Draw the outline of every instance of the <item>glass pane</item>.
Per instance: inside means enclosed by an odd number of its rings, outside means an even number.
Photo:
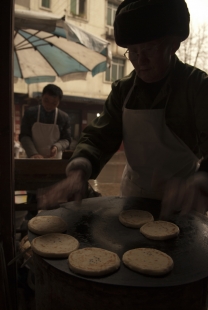
[[[112,79],[110,80],[114,81],[118,79],[117,74],[117,65],[112,64]]]
[[[118,77],[120,80],[123,76],[124,78],[124,66],[119,66],[119,75]]]
[[[50,0],[42,0],[42,7],[50,8]]]
[[[107,25],[111,25],[111,10],[109,7],[107,10]]]
[[[116,11],[117,10],[113,10],[112,15],[112,26],[113,24],[115,19]]]
[[[79,14],[82,14],[84,17],[85,11],[85,0],[80,0],[79,3]]]
[[[120,64],[124,65],[125,64],[125,60],[118,58],[113,57],[112,59],[113,63]]]
[[[124,65],[125,63],[123,59],[118,59],[118,61],[117,61],[119,64]]]
[[[105,80],[107,81],[111,81],[110,74],[110,70],[111,72],[110,68],[107,68],[106,73]]]
[[[71,0],[71,13],[76,14],[77,14],[76,9],[76,1],[78,0]]]

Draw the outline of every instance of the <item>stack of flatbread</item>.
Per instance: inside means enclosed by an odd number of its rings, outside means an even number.
[[[79,248],[79,241],[72,236],[62,233],[67,230],[67,226],[66,222],[57,216],[52,216],[38,216],[31,219],[28,223],[28,229],[34,233],[40,235],[40,236],[33,239],[31,243],[31,247],[34,252],[39,255],[44,257],[51,258],[67,258],[70,253],[75,250]]]

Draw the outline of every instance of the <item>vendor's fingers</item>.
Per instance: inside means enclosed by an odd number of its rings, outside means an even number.
[[[199,188],[202,192],[203,190],[203,194],[208,195],[208,173],[204,172],[198,172],[198,173],[192,176],[189,181],[189,187],[192,186]]]
[[[75,183],[73,186],[71,193],[73,194],[73,200],[72,197],[68,196],[68,201],[72,201],[72,200],[78,203],[78,204],[81,203],[82,199],[87,198],[87,182],[81,182],[83,183],[78,182],[80,183]]]
[[[187,182],[186,191],[186,195],[181,213],[181,214],[185,214],[193,210],[205,214],[205,213],[208,209],[208,177],[207,173],[201,172],[200,172],[190,177],[190,178]]]
[[[206,214],[206,213],[208,210],[208,197],[203,195],[203,196],[200,197],[200,202],[198,206],[198,212],[203,213],[201,214]]]
[[[191,211],[196,211],[200,213],[205,214],[208,209],[208,197],[203,194],[197,187],[190,187],[188,191],[187,190],[186,198],[184,202],[181,214],[182,215],[189,213]]]
[[[43,159],[44,157],[43,156],[39,154],[36,154],[30,157],[32,159]]]
[[[180,211],[184,198],[184,186],[185,186],[184,182],[178,179],[174,179],[170,181],[169,181],[166,187],[166,189],[162,200],[161,207],[160,219],[166,220],[173,214]]]
[[[196,208],[198,204],[198,194],[196,189],[194,188],[188,188],[185,193],[184,198],[184,199],[181,210],[180,214],[183,215],[188,213],[193,210],[194,210],[195,206]]]
[[[40,189],[37,191],[37,195],[36,195],[38,203],[37,202],[38,208],[39,209],[52,209],[58,207],[60,202],[67,201],[67,198],[68,192],[64,186],[64,184],[65,183],[61,182],[49,188],[44,189]]]
[[[60,202],[69,201],[80,201],[84,198],[86,198],[86,194],[85,191],[87,182],[83,180],[82,173],[81,173],[73,172],[75,173],[71,173],[69,177],[51,187],[47,189],[44,189],[38,190],[37,198],[38,204],[38,209],[51,209],[55,208],[59,206]]]

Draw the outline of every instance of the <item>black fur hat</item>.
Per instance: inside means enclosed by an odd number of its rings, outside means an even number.
[[[118,7],[114,23],[114,32],[116,44],[122,47],[127,47],[127,45],[136,44],[153,40],[166,35],[175,35],[180,37],[182,42],[189,36],[189,28],[190,16],[185,0],[124,0]]]

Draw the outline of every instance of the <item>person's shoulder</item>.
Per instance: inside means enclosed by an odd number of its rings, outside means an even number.
[[[179,74],[184,76],[184,77],[201,81],[203,80],[207,80],[208,82],[208,74],[204,71],[197,67],[190,64],[186,63],[183,62],[178,59],[177,58],[176,65],[176,69]]]
[[[69,115],[64,111],[60,109],[58,109],[58,116],[64,119],[69,119]]]
[[[131,86],[134,81],[136,74],[135,70],[134,70],[132,71],[127,75],[122,78],[117,80],[114,83],[113,81],[112,88],[113,86],[118,87],[116,86],[120,87],[130,84]]]
[[[32,107],[27,107],[29,108],[25,109],[25,115],[29,115],[27,116],[32,115],[33,115],[37,113],[38,109],[38,106],[30,106]]]
[[[112,92],[118,94],[122,96],[125,96],[128,92],[132,86],[134,82],[136,74],[135,70],[134,69],[131,73],[118,80],[115,81],[112,85]]]

